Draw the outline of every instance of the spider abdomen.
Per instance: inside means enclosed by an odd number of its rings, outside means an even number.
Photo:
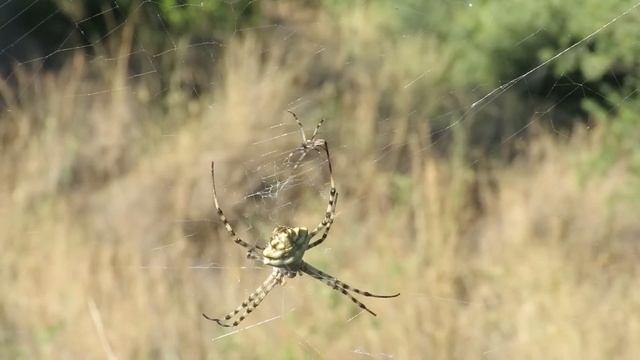
[[[267,246],[263,251],[263,264],[279,267],[285,267],[295,269],[302,263],[302,258],[310,239],[308,229],[304,227],[298,227],[292,228],[284,226],[277,226],[274,230]]]

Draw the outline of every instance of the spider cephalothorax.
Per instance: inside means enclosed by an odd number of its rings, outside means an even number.
[[[247,257],[256,260],[273,267],[272,273],[257,290],[252,293],[240,306],[222,318],[212,318],[202,314],[207,319],[215,322],[224,327],[232,327],[236,326],[259,305],[269,292],[277,285],[283,285],[287,277],[292,278],[303,273],[307,274],[346,296],[354,303],[364,310],[375,316],[376,314],[353,296],[351,292],[369,297],[388,298],[397,296],[400,294],[386,295],[378,295],[352,287],[311,265],[303,260],[304,253],[308,250],[320,245],[327,237],[335,216],[338,195],[333,177],[327,141],[315,139],[316,134],[322,122],[317,126],[310,140],[305,138],[302,125],[294,114],[303,135],[302,155],[296,163],[296,167],[308,151],[323,149],[326,153],[330,177],[330,189],[328,206],[322,221],[311,231],[304,227],[296,227],[278,226],[274,229],[266,248],[258,245],[251,245],[240,238],[233,229],[220,208],[216,193],[213,161],[211,167],[213,186],[213,199],[219,217],[228,232],[236,243],[248,249]],[[245,311],[231,324],[225,322],[233,318],[243,310]],[[318,235],[316,240],[310,241]]]
[[[309,243],[310,239],[307,228],[303,227],[297,227],[293,228],[284,226],[278,226],[274,229],[268,245],[263,251],[263,258],[262,260],[265,265],[270,265],[276,267],[285,267],[291,270],[297,270],[302,260],[303,255]]]

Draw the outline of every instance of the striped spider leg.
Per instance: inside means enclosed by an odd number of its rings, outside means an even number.
[[[324,283],[333,289],[340,292],[361,308],[374,316],[378,315],[368,308],[361,302],[348,292],[350,291],[367,297],[386,298],[391,298],[399,296],[400,293],[389,295],[383,295],[375,294],[355,288],[335,278],[305,262],[303,262],[301,266],[301,271]]]
[[[221,208],[218,201],[216,188],[215,181],[215,165],[213,161],[211,163],[211,169],[212,185],[214,205],[216,209],[218,217],[224,225],[227,231],[231,236],[236,244],[248,249],[247,258],[252,258],[253,254],[256,249],[263,250],[265,249],[261,246],[255,245],[250,245],[237,235],[235,231],[228,221]]]
[[[287,110],[294,118],[298,125],[303,140],[301,146],[297,148],[292,152],[288,155],[286,163],[289,164],[291,163],[291,158],[297,153],[301,153],[300,157],[296,161],[293,169],[297,168],[306,156],[309,151],[314,150],[320,153],[320,149],[325,148],[326,151],[326,140],[322,139],[316,139],[317,133],[325,120],[323,117],[316,126],[310,138],[307,138],[305,132],[304,128],[302,124],[297,116],[294,112]]]
[[[338,193],[335,187],[327,143],[323,142],[329,166],[331,184],[329,202],[323,220],[310,232],[306,227],[298,227],[276,226],[266,247],[251,246],[237,236],[220,210],[217,200],[214,187],[214,202],[221,220],[236,243],[248,249],[247,257],[259,261],[274,268],[271,275],[238,307],[221,318],[213,318],[203,314],[205,318],[224,327],[236,327],[252,312],[256,309],[272,289],[277,285],[284,285],[286,279],[295,277],[304,273],[323,283],[346,296],[359,307],[373,315],[377,315],[352,295],[353,293],[367,297],[388,298],[399,296],[399,293],[391,295],[378,295],[351,286],[314,267],[302,259],[306,251],[322,243],[327,237],[335,216]],[[311,240],[321,233],[319,238],[312,242]],[[233,322],[228,322],[235,318]],[[262,250],[261,254],[258,250]]]
[[[283,272],[277,271],[275,267],[274,270],[270,276],[264,281],[262,285],[255,290],[240,306],[220,319],[210,317],[203,313],[202,315],[207,319],[214,322],[223,327],[235,327],[247,317],[254,309],[258,307],[263,300],[276,285],[283,282]],[[243,310],[245,310],[240,317],[231,324],[227,324],[223,322],[231,319]]]

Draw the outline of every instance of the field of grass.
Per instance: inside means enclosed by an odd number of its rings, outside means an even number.
[[[430,37],[386,39],[380,34],[386,23],[363,8],[334,19],[323,14],[287,43],[277,41],[280,35],[258,36],[250,33],[229,40],[217,69],[220,80],[210,92],[192,99],[175,85],[161,98],[128,77],[125,62],[98,68],[78,53],[57,73],[23,67],[16,70],[17,85],[11,86],[0,79],[0,97],[9,110],[0,115],[0,358],[325,359],[633,359],[640,353],[639,221],[637,181],[623,157],[597,173],[590,167],[603,148],[608,126],[576,128],[570,136],[558,136],[538,128],[511,162],[483,158],[471,164],[464,155],[467,134],[462,125],[448,129],[449,152],[432,142],[421,111],[461,107],[459,100],[442,96],[442,79],[447,77],[447,54],[438,52],[436,41]],[[321,116],[328,117],[321,134],[330,144],[340,199],[336,221],[325,244],[307,254],[306,260],[352,285],[377,293],[402,293],[395,299],[361,299],[379,315],[362,314],[349,300],[309,277],[297,278],[274,290],[234,335],[201,317],[201,312],[219,316],[234,308],[265,279],[271,270],[245,260],[243,250],[231,242],[212,209],[209,161],[216,160],[219,191],[227,215],[247,239],[265,239],[277,223],[314,226],[325,213],[328,189],[322,162],[316,157],[305,167],[317,174],[271,199],[257,201],[243,197],[265,185],[259,180],[272,169],[253,170],[252,166],[272,164],[261,155],[271,151],[287,154],[300,140],[286,109],[294,109],[310,129]],[[314,55],[318,43],[329,47],[330,56]],[[176,80],[191,69],[175,68]],[[376,56],[378,52],[395,55],[393,59]]]

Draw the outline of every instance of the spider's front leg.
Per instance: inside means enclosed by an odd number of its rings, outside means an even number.
[[[328,209],[328,212],[331,212],[329,218],[325,225],[324,223],[319,224],[317,228],[312,231],[315,236],[324,226],[324,230],[320,238],[312,242],[307,246],[307,250],[317,246],[324,242],[324,241],[328,236],[329,230],[330,230],[335,218],[335,209],[339,195],[336,191],[334,198],[333,203],[328,206],[332,206],[331,210]]]
[[[328,146],[325,141],[325,147],[329,169],[330,179],[330,195],[328,204],[324,219],[321,222],[316,228],[309,233],[309,237],[314,237],[320,230],[324,229],[323,235],[317,240],[309,244],[308,248],[306,249],[310,249],[321,244],[327,237],[330,229],[333,223],[335,216],[338,194],[333,176],[332,170],[332,166],[329,153]]]
[[[215,205],[217,211],[217,215],[224,225],[227,231],[233,239],[235,243],[248,249],[250,252],[254,249],[264,250],[264,248],[257,245],[251,245],[238,236],[227,219],[222,210],[220,206],[218,201],[215,183],[215,166],[213,160],[211,163],[211,170],[212,184],[214,205]]]
[[[253,247],[249,249],[246,256],[248,260],[254,260],[262,262],[263,256],[262,257],[262,252],[260,252],[256,250],[261,250],[257,247]]]

